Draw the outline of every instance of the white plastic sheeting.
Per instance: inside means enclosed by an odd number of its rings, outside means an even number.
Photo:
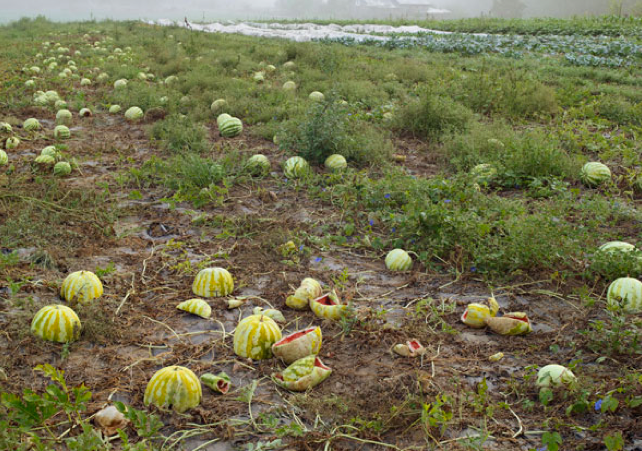
[[[300,42],[304,42],[322,39],[336,39],[351,38],[357,41],[372,40],[386,41],[390,39],[384,35],[397,34],[407,34],[414,35],[425,33],[444,35],[451,32],[428,29],[417,26],[401,26],[397,27],[385,25],[367,24],[358,24],[341,26],[336,24],[322,25],[310,23],[264,23],[248,22],[236,23],[230,22],[226,23],[216,22],[217,23],[205,24],[189,23],[189,27],[194,30],[216,33],[228,33],[259,37],[281,38]],[[157,21],[148,21],[152,25],[171,26],[173,25],[187,27],[188,23],[162,19]]]

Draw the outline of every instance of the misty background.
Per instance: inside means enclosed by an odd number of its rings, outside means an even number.
[[[415,20],[428,19],[445,19],[479,17],[563,17],[610,14],[625,15],[642,15],[642,0],[181,0],[57,0],[28,0],[20,1],[0,0],[0,24],[24,17],[43,15],[52,20],[63,21],[113,19],[117,20],[132,19],[167,19],[182,20],[185,16],[191,21],[244,20],[255,19],[389,19],[402,18]]]

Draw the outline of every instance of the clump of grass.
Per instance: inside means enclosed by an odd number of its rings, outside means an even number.
[[[499,143],[506,145],[516,139],[516,134],[509,125],[502,121],[494,121],[489,123],[483,122],[473,123],[467,133],[449,133],[444,136],[440,150],[442,158],[455,170],[467,172],[477,164],[501,161],[498,157],[504,153],[504,149]]]
[[[530,118],[540,115],[550,115],[557,112],[558,106],[555,91],[534,78],[526,72],[508,67],[490,70],[483,65],[478,72],[461,79],[452,90],[456,94],[452,96],[477,113],[488,115],[498,113],[504,116],[517,119]]]
[[[203,188],[221,182],[226,174],[224,166],[213,160],[202,157],[194,153],[186,153],[167,160],[153,157],[145,163],[140,170],[134,170],[132,174],[139,183],[150,183],[165,186],[174,190]]]
[[[447,199],[437,202],[414,200],[403,208],[408,212],[395,217],[396,228],[406,248],[415,250],[426,262],[448,261],[470,270],[497,275],[528,271],[558,270],[572,266],[572,258],[581,256],[584,245],[573,224],[551,214],[548,204],[541,202],[533,213],[518,202],[494,196],[471,195],[464,202]]]
[[[392,145],[382,132],[365,123],[353,118],[346,107],[331,98],[324,102],[312,104],[304,115],[287,123],[278,134],[281,148],[297,154],[312,162],[322,164],[328,156],[338,153],[359,164],[374,163],[384,161],[391,153]]]
[[[600,97],[596,105],[596,113],[601,117],[607,119],[620,125],[638,125],[642,124],[642,108],[641,104],[633,105],[628,101],[620,97],[610,96]]]
[[[131,168],[129,176],[131,184],[138,188],[153,186],[165,187],[170,191],[169,195],[176,200],[192,201],[196,207],[212,201],[221,202],[228,188],[234,184],[244,173],[244,163],[238,153],[230,152],[218,160],[203,157],[198,154],[190,152],[167,159],[152,157],[140,168]]]
[[[488,124],[484,123],[473,124],[467,133],[449,133],[443,139],[441,150],[442,156],[452,168],[458,171],[469,172],[476,164],[489,163],[497,168],[499,179],[503,178],[512,183],[539,177],[575,178],[579,170],[579,162],[575,155],[568,153],[556,138],[538,130],[530,130],[523,132],[514,132],[511,127],[501,121]]]
[[[207,139],[207,129],[200,124],[196,124],[186,117],[182,117],[177,115],[172,115],[163,120],[155,122],[150,132],[151,138],[160,141],[162,147],[175,152],[194,152],[201,153],[210,149],[210,145]]]
[[[127,85],[124,89],[112,91],[106,99],[106,103],[122,105],[122,107],[137,106],[143,109],[143,111],[147,111],[152,108],[164,106],[161,102],[161,97],[168,95],[164,90],[160,90],[154,85],[149,85],[140,81],[129,81]]]
[[[401,108],[395,117],[394,128],[400,131],[409,133],[416,137],[432,139],[439,139],[445,132],[463,131],[469,127],[474,117],[472,111],[467,107],[442,94],[433,94],[430,90],[425,90],[418,100],[412,101]]]

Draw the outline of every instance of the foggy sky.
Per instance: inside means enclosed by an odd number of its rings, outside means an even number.
[[[269,17],[269,12],[274,6],[275,0],[95,0],[0,0],[0,22],[4,23],[24,17],[34,17],[38,15],[43,15],[53,20],[60,21],[99,19],[159,19],[163,18],[178,19],[187,16],[192,20],[201,20],[204,13],[206,19],[229,18],[235,17],[240,19],[244,19],[262,16]]]
[[[99,19],[114,19],[118,20],[131,19],[166,19],[181,20],[185,17],[192,21],[212,21],[234,19],[307,18],[345,19],[394,18],[391,12],[367,10],[360,17],[361,11],[352,13],[352,17],[343,17],[344,13],[333,7],[322,11],[322,5],[329,1],[339,5],[347,5],[351,0],[23,0],[0,0],[0,23],[4,23],[24,17],[34,17],[41,14],[54,21],[69,21]],[[609,13],[609,0],[515,0],[526,4],[523,17],[567,17],[571,15],[600,14]],[[444,18],[475,17],[490,15],[494,0],[426,0],[435,7],[448,9],[453,13]],[[277,2],[298,5],[298,8],[277,8]],[[411,19],[423,19],[415,14],[407,17]],[[638,0],[624,0],[625,4]]]

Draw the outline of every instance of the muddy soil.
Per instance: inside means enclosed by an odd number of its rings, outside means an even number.
[[[51,208],[57,222],[41,227],[63,227],[70,233],[50,234],[48,243],[3,250],[4,255],[17,250],[21,263],[4,269],[0,318],[1,366],[9,376],[4,388],[17,393],[26,387],[42,391],[47,381],[31,369],[46,362],[64,370],[70,385],[86,384],[94,393],[87,416],[117,399],[143,410],[143,393],[150,378],[160,367],[177,364],[189,367],[198,374],[223,371],[231,375],[233,390],[223,397],[205,388],[202,405],[183,416],[148,408],[162,417],[165,436],[178,431],[197,431],[179,442],[182,449],[228,450],[239,444],[276,438],[274,429],[299,422],[302,432],[283,438],[292,449],[376,450],[391,449],[426,449],[427,443],[447,449],[466,449],[457,439],[485,434],[485,449],[527,449],[541,446],[541,425],[546,416],[562,418],[569,404],[560,393],[545,415],[523,400],[537,403],[538,396],[532,380],[526,381],[534,365],[571,362],[581,354],[583,363],[575,370],[607,390],[616,382],[608,378],[609,368],[595,362],[597,355],[582,347],[580,331],[600,313],[584,307],[578,298],[565,294],[556,283],[525,277],[523,283],[493,289],[502,311],[527,311],[535,329],[528,337],[506,337],[466,327],[458,320],[468,303],[483,302],[490,294],[489,285],[472,274],[458,277],[435,273],[417,264],[410,273],[387,272],[381,252],[361,247],[319,245],[303,240],[304,251],[285,258],[279,246],[303,232],[319,236],[326,226],[340,224],[342,213],[285,180],[279,166],[285,157],[272,144],[254,138],[236,137],[230,144],[250,154],[259,150],[272,160],[272,175],[232,187],[221,203],[210,203],[198,208],[187,202],[170,203],[163,199],[171,193],[163,187],[133,186],[125,176],[130,168],[140,168],[151,156],[167,157],[146,138],[147,123],[133,125],[99,112],[92,118],[75,121],[68,149],[79,160],[81,169],[59,183],[57,198],[77,199],[80,192],[99,197],[99,207],[113,216],[78,212],[73,201],[65,212],[37,201],[35,208]],[[254,362],[235,357],[231,337],[238,320],[250,314],[255,306],[280,308],[287,321],[282,330],[289,332],[312,325],[321,325],[324,339],[320,357],[334,370],[330,378],[310,392],[296,395],[277,388],[268,377],[285,367],[276,359]],[[57,288],[69,271],[113,267],[102,275],[106,294],[96,303],[76,308],[85,326],[81,339],[67,347],[42,341],[28,332],[31,318],[41,306],[61,302]],[[196,267],[202,263],[228,268],[237,282],[233,296],[247,300],[240,308],[229,310],[222,298],[208,299],[213,311],[207,320],[176,310],[177,303],[193,297],[191,286]],[[315,277],[355,309],[351,320],[339,322],[321,321],[310,312],[289,310],[284,302],[304,277]],[[9,178],[2,179],[3,192],[19,197],[2,197],[3,225],[9,220],[13,208],[30,203],[26,193],[43,185],[37,180],[48,177],[29,163],[50,140],[42,136],[24,144],[12,155],[16,174],[27,177],[24,186],[14,186]],[[565,438],[569,448],[603,449],[584,429],[601,421],[601,414],[592,410],[568,420],[578,425],[576,437]],[[435,161],[407,140],[397,146],[411,172],[420,175],[434,174]],[[444,395],[452,399],[447,425],[429,425],[422,415],[422,404],[433,404]],[[391,352],[393,345],[417,338],[428,350],[422,358],[404,358]],[[642,423],[639,415],[619,419],[640,443]],[[249,411],[246,388],[258,380]],[[13,294],[9,281],[27,281]],[[497,363],[487,357],[501,351],[506,356]],[[17,119],[24,120],[35,112],[24,110]],[[53,121],[52,114],[43,110],[38,115]],[[617,361],[619,365],[640,365],[635,362]]]

